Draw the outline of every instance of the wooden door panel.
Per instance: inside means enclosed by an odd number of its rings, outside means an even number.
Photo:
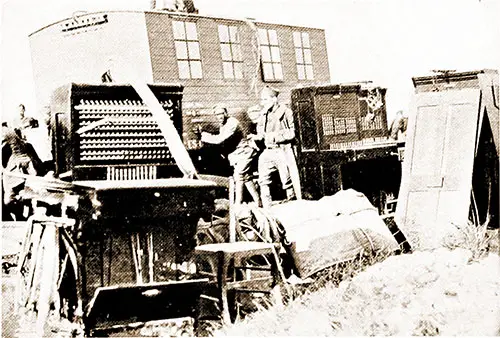
[[[408,192],[407,199],[406,220],[413,223],[412,225],[423,226],[434,223],[436,219],[439,197],[439,190],[431,190],[429,191],[412,191]]]
[[[445,224],[450,223],[456,225],[463,225],[464,220],[466,221],[468,217],[469,208],[468,208],[470,199],[469,198],[470,194],[470,190],[465,191],[453,190],[446,191],[440,191],[438,205],[436,209],[437,210],[436,221],[440,224]]]
[[[411,181],[409,191],[424,191],[430,188],[438,188],[442,186],[443,181],[440,168],[443,160],[443,156],[444,140],[442,136],[443,131],[446,125],[446,115],[441,112],[443,105],[440,93],[431,93],[426,97],[418,96],[415,114],[414,130],[412,142],[412,150],[410,160],[410,171]]]
[[[470,188],[472,180],[472,175],[476,142],[476,138],[479,103],[479,93],[470,93],[470,90],[462,90],[460,98],[464,99],[468,97],[471,100],[467,103],[454,103],[448,105],[448,117],[447,130],[445,136],[445,143],[443,165],[441,169],[444,178],[443,187],[444,190],[457,190]]]
[[[413,106],[413,114],[410,118],[405,152],[407,156],[403,165],[403,174],[399,197],[397,214],[403,230],[411,228],[411,232],[421,233],[424,239],[436,229],[425,228],[432,227],[436,224],[462,224],[467,221],[469,208],[473,165],[475,149],[480,95],[479,89],[466,89],[437,92],[422,92],[415,95]]]

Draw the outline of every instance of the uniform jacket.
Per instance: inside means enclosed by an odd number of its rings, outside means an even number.
[[[293,113],[290,109],[283,105],[277,103],[271,111],[263,114],[257,125],[257,135],[264,140],[265,146],[270,148],[278,146],[285,152],[286,160],[293,186],[297,199],[301,199],[300,177],[292,145],[295,138],[295,131],[293,119]]]
[[[263,114],[257,125],[257,133],[264,141],[265,145],[270,147],[283,144],[291,144],[295,137],[295,130],[293,120],[293,114],[291,110],[285,106],[278,103],[271,111]]]

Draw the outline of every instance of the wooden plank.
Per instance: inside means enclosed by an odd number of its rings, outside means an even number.
[[[131,84],[137,92],[143,101],[149,108],[159,127],[168,145],[170,151],[176,162],[176,163],[185,176],[191,178],[197,175],[194,165],[186,149],[178,132],[170,118],[164,112],[163,108],[149,87],[145,84],[133,78],[133,75],[129,75]]]

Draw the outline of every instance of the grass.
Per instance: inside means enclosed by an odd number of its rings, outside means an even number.
[[[306,285],[295,285],[283,303],[274,299],[261,300],[258,311],[244,318],[238,318],[236,322],[213,332],[214,335],[242,336],[247,335],[285,336],[290,335],[324,336],[335,335],[417,335],[421,336],[446,335],[472,335],[495,332],[500,334],[500,324],[496,329],[490,315],[500,313],[498,306],[500,295],[497,290],[500,286],[498,269],[499,257],[487,253],[498,250],[492,247],[492,236],[498,237],[498,231],[490,236],[486,223],[477,225],[470,222],[462,226],[455,226],[458,230],[443,242],[443,247],[429,251],[418,251],[413,254],[387,258],[387,254],[361,254],[357,259],[332,266],[313,275],[313,281]],[[475,306],[473,300],[477,300],[483,305]],[[367,273],[359,274],[367,269]]]
[[[251,327],[257,335],[259,331],[266,329],[275,328],[274,335],[294,334],[300,335],[299,331],[308,325],[297,323],[290,323],[290,318],[287,313],[291,310],[300,313],[301,323],[308,318],[314,321],[317,330],[312,332],[306,331],[307,334],[318,335],[333,333],[330,331],[341,326],[340,321],[330,321],[327,314],[321,315],[315,310],[309,310],[307,303],[309,298],[317,292],[326,288],[336,288],[341,282],[350,280],[360,272],[365,270],[368,267],[387,258],[389,254],[385,253],[361,253],[356,259],[340,263],[316,273],[311,277],[312,283],[292,285],[288,287],[286,291],[282,289],[281,297],[277,296],[277,292],[273,292],[271,297],[264,298],[260,298],[255,304],[258,310],[245,318],[240,317],[236,319],[235,323],[227,327],[212,331],[212,335],[224,335],[228,333],[233,336],[234,327],[242,326],[257,315],[260,319],[258,321],[262,327]],[[288,326],[295,328],[287,332],[280,331],[280,328],[288,325],[283,325],[286,321],[290,324]],[[244,335],[251,334],[250,332],[242,333],[240,332],[236,335]],[[318,325],[318,321],[322,321],[324,325]],[[336,303],[332,299],[331,303]]]
[[[472,253],[471,260],[477,260],[483,258],[489,251],[491,238],[487,230],[487,222],[478,225],[471,221],[470,221],[463,225],[455,225],[459,232],[446,237],[443,242],[445,248],[452,249],[460,248],[468,250]]]

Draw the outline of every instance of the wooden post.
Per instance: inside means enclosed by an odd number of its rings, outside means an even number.
[[[234,178],[230,176],[229,181],[229,242],[235,242],[236,240],[236,225],[235,204],[235,185]]]

